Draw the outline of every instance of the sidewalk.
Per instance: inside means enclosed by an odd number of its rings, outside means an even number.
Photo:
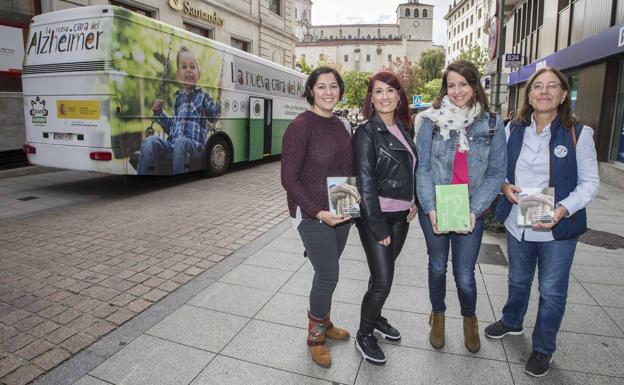
[[[312,278],[311,264],[301,256],[303,249],[297,234],[287,220],[247,245],[48,374],[38,379],[35,384],[103,385],[108,384],[194,384],[407,384],[624,384],[624,250],[609,250],[579,243],[571,277],[567,310],[559,336],[553,367],[547,377],[537,381],[524,373],[524,363],[530,352],[532,327],[536,316],[538,293],[534,288],[523,335],[499,340],[482,339],[482,349],[476,354],[471,354],[463,346],[462,323],[452,276],[448,282],[446,347],[436,352],[428,342],[428,300],[425,244],[416,222],[411,229],[404,249],[397,262],[398,267],[392,291],[383,313],[403,334],[400,343],[381,342],[389,362],[383,367],[374,366],[362,360],[352,342],[330,342],[334,365],[329,369],[322,369],[311,361],[305,341],[307,331],[307,300]],[[356,231],[352,229],[341,263],[341,277],[334,297],[332,316],[335,323],[345,327],[354,335],[357,329],[361,299],[367,285],[368,270]],[[478,309],[481,330],[499,317],[506,297],[506,266],[479,263],[477,267]],[[599,196],[589,208],[589,228],[624,235],[623,190],[602,184]],[[501,244],[501,235],[485,234],[484,244]]]

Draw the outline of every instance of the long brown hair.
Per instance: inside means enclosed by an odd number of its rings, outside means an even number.
[[[399,120],[404,126],[404,127],[408,132],[410,136],[413,136],[413,129],[409,112],[409,103],[404,89],[399,79],[392,72],[380,72],[374,75],[369,79],[367,93],[364,105],[364,110],[363,114],[366,119],[370,119],[375,110],[371,98],[372,92],[375,81],[380,81],[389,85],[399,92],[399,102],[395,110],[394,115],[395,120]]]
[[[530,124],[531,122],[531,116],[534,111],[533,107],[529,104],[529,98],[532,86],[536,78],[547,71],[556,75],[562,88],[566,93],[563,103],[560,104],[557,109],[557,113],[561,121],[562,125],[568,129],[572,129],[577,120],[572,114],[571,107],[571,93],[569,83],[565,75],[555,68],[551,67],[542,67],[535,72],[529,79],[526,86],[522,105],[514,120],[519,123]]]
[[[432,105],[435,109],[440,109],[442,100],[448,93],[448,84],[447,79],[449,72],[453,71],[464,77],[473,90],[473,96],[467,103],[467,107],[472,107],[478,101],[481,107],[481,112],[489,110],[489,105],[487,96],[481,84],[479,71],[473,63],[465,60],[457,60],[447,66],[443,75],[441,88],[439,93],[435,99]]]

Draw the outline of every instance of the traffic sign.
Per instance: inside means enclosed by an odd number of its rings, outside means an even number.
[[[422,95],[413,95],[412,98],[412,104],[416,105],[414,106],[422,104]]]

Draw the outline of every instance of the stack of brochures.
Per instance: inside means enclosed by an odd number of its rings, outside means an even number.
[[[453,231],[462,232],[466,232],[470,230],[470,213],[468,188],[467,184],[454,184],[450,185],[436,185],[436,205],[437,223],[438,231],[443,232],[449,232]]]
[[[517,224],[520,226],[533,226],[537,224],[553,224],[554,206],[554,187],[538,188],[527,188],[523,187],[521,192],[518,194],[519,202],[519,211],[517,217]]]
[[[356,186],[355,177],[327,177],[327,185],[329,205],[330,211],[334,214],[342,216],[347,216],[352,218],[356,218],[360,217],[360,207],[358,201],[359,195]]]

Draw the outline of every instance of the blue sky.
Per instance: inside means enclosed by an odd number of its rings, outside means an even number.
[[[407,2],[407,0],[312,0],[312,24],[347,24],[370,23],[394,23],[396,20],[396,13],[397,5],[403,3]],[[435,44],[446,45],[446,21],[442,18],[448,11],[449,0],[425,0],[420,3],[434,5],[434,17],[433,40]]]

